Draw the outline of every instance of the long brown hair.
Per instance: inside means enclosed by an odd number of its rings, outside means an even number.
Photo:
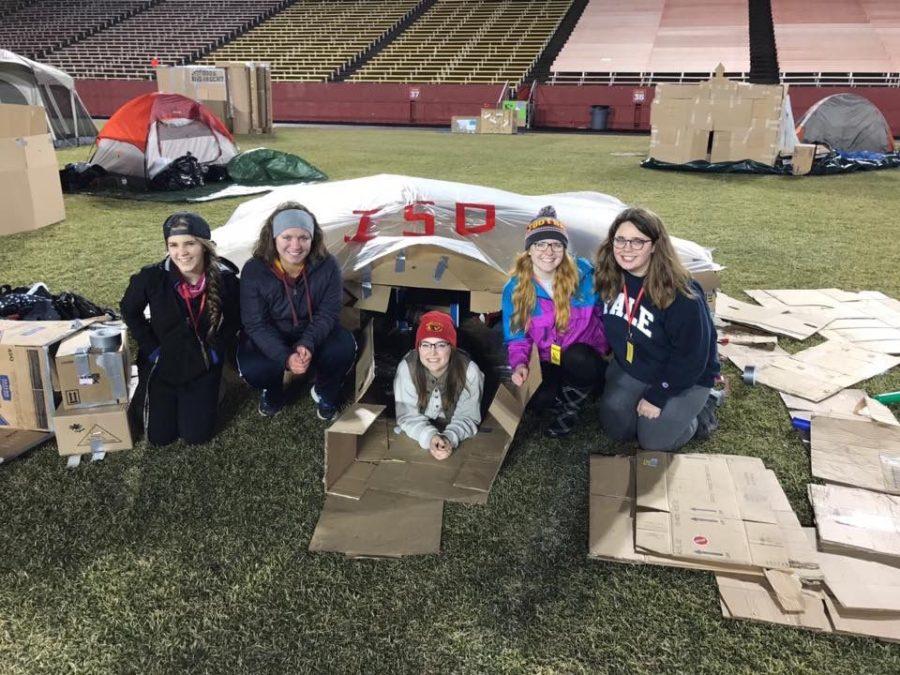
[[[327,257],[328,253],[324,239],[324,234],[314,214],[298,202],[289,201],[279,204],[266,220],[262,227],[252,255],[264,262],[269,266],[273,266],[278,256],[273,234],[273,220],[278,213],[287,210],[298,210],[303,211],[310,215],[314,224],[314,229],[310,251],[308,257],[313,262],[317,262]]]
[[[454,408],[462,392],[466,387],[467,377],[468,359],[463,356],[456,347],[450,345],[451,352],[448,365],[447,376],[447,383],[442,400],[442,408],[449,418],[449,411]],[[413,361],[412,378],[417,394],[417,403],[420,413],[424,412],[427,407],[430,393],[427,387],[427,375],[429,371],[423,364],[417,348],[416,357]]]
[[[511,276],[516,279],[516,286],[512,296],[513,306],[513,315],[511,319],[511,326],[514,331],[528,329],[537,300],[534,282],[534,270],[532,260],[527,250],[518,255],[510,272]],[[555,313],[555,325],[558,332],[562,333],[568,328],[572,298],[578,286],[579,278],[578,269],[574,259],[566,252],[557,268],[554,279],[553,298]]]
[[[631,223],[644,235],[651,240],[654,249],[651,255],[648,270],[644,278],[644,287],[650,301],[663,310],[673,303],[678,292],[691,298],[694,294],[691,285],[691,276],[679,259],[662,220],[652,211],[639,207],[630,207],[621,212],[611,224],[606,240],[597,251],[595,269],[595,287],[603,302],[610,303],[616,298],[624,283],[624,272],[615,260],[613,241],[620,226],[627,222]]]

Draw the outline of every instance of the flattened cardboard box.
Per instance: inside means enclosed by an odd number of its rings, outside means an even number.
[[[799,523],[774,474],[758,458],[707,454],[678,454],[642,452],[636,456],[635,473],[636,495],[635,531],[635,551],[693,561],[712,561],[737,567],[773,569],[816,568],[816,563]]]
[[[0,216],[0,235],[34,230],[65,219],[65,210],[55,151],[46,126],[46,114],[41,107],[10,104],[0,104],[0,203],[4,204]]]
[[[900,426],[826,416],[817,414],[812,416],[810,438],[812,475],[836,483],[860,487],[892,494],[900,494]]]
[[[737,566],[731,561],[713,556],[679,558],[666,555],[659,555],[635,549],[635,495],[634,458],[622,456],[591,456],[590,461],[590,491],[588,557],[612,561],[646,564],[720,572],[733,572],[740,569],[741,573],[757,576],[764,574],[762,568]],[[785,528],[791,533],[784,538],[789,539],[792,552],[789,557],[796,559],[806,566],[795,570],[803,579],[817,580],[821,575],[809,564],[814,555],[808,542],[799,541],[799,524],[791,512],[792,518],[786,515],[781,520],[790,524]]]
[[[59,454],[63,456],[127,450],[134,446],[128,416],[128,404],[121,404],[77,410],[58,409],[56,413],[56,435]]]
[[[52,431],[55,405],[52,369],[52,352],[59,341],[104,317],[83,320],[31,322],[0,320],[0,425],[12,428]]]
[[[8,462],[23,454],[32,448],[52,438],[52,434],[41,431],[33,431],[3,428],[0,428],[0,464]]]
[[[62,397],[62,407],[68,410],[124,403],[128,403],[128,386],[130,367],[126,335],[123,330],[121,344],[116,352],[106,352],[100,353],[90,350],[90,331],[83,331],[61,342],[55,358],[57,379]]]
[[[900,497],[872,491],[835,485],[819,485],[809,484],[808,489],[809,497],[814,509],[820,546],[822,550],[886,562],[895,566],[900,564]]]

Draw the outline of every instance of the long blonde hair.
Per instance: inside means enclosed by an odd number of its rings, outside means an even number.
[[[516,281],[516,287],[512,294],[513,314],[511,318],[511,326],[513,330],[527,330],[537,303],[537,296],[534,283],[534,270],[532,260],[527,250],[517,256],[510,274]],[[562,260],[555,273],[553,291],[556,330],[561,333],[567,330],[570,318],[571,302],[579,282],[579,275],[577,265],[571,255],[565,253]]]
[[[624,274],[615,259],[613,241],[620,226],[630,221],[638,231],[650,239],[654,248],[644,283],[649,300],[659,308],[665,309],[673,303],[678,292],[690,298],[694,293],[691,287],[691,275],[681,262],[661,219],[650,210],[638,207],[631,207],[621,212],[612,223],[605,241],[598,249],[595,270],[595,286],[599,296],[606,303],[612,302],[623,287]]]

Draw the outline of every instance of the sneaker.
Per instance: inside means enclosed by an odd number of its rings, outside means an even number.
[[[284,406],[283,396],[278,396],[274,389],[263,389],[260,396],[258,410],[259,414],[265,417],[272,417],[278,414]]]
[[[317,407],[317,417],[322,420],[328,422],[332,421],[338,413],[338,408],[327,401],[316,392],[315,385],[310,390],[310,395]]]

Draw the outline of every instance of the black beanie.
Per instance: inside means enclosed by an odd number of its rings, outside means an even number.
[[[163,225],[163,232],[165,240],[174,235],[190,235],[199,238],[209,240],[211,237],[210,227],[206,220],[197,214],[189,212],[176,212],[168,217]]]
[[[555,209],[551,206],[545,206],[540,211],[536,217],[527,225],[526,229],[525,250],[535,243],[542,240],[555,240],[561,242],[564,246],[568,247],[568,238],[566,233],[566,229],[563,223],[557,219],[557,215]]]

